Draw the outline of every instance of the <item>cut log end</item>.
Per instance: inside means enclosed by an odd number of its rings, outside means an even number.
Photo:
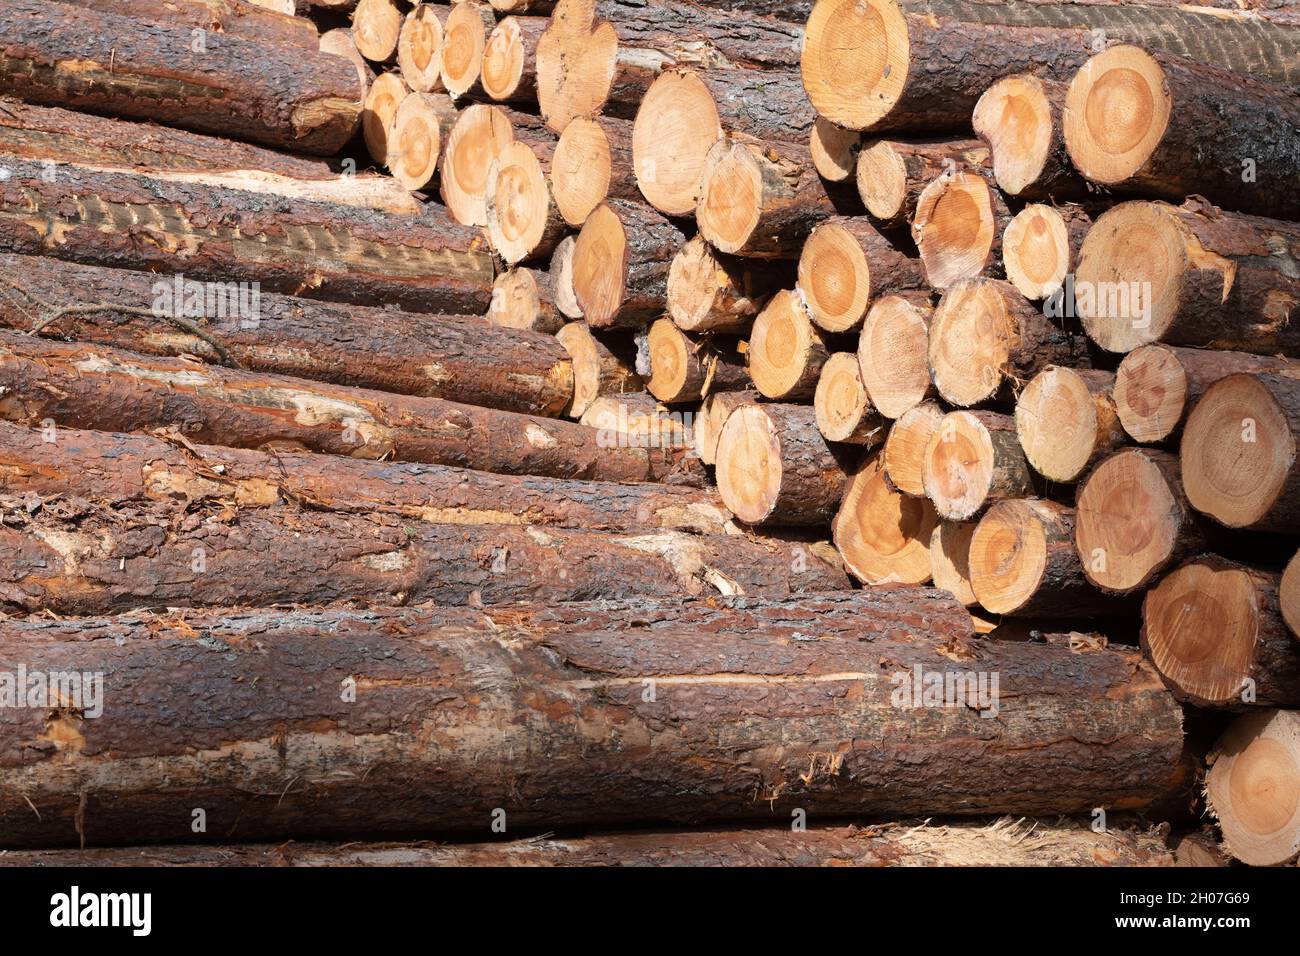
[[[1039,204],[1029,204],[1016,214],[1004,232],[1002,246],[1004,263],[1008,280],[1029,300],[1046,300],[1060,288],[1072,266],[1069,230],[1061,214],[1050,206]]]
[[[413,92],[405,97],[398,107],[389,131],[388,162],[393,176],[407,189],[414,191],[425,189],[433,182],[441,154],[444,133],[449,132],[455,122],[456,112],[451,100],[445,94]]]
[[[1030,74],[1019,74],[1001,79],[988,89],[978,101],[972,115],[972,123],[975,133],[989,145],[996,179],[1001,189],[1009,195],[1018,195],[1038,180],[1043,171],[1054,136],[1052,109],[1041,80]]]
[[[508,263],[512,265],[532,256],[542,243],[551,221],[552,204],[544,170],[535,153],[526,143],[515,141],[503,147],[491,163],[485,187],[485,210],[489,240],[494,250]]]
[[[575,117],[599,114],[608,99],[617,68],[618,38],[614,25],[604,21],[593,22],[591,13],[584,17],[585,23],[578,25],[566,23],[562,10],[557,10],[548,29],[539,39],[536,50],[537,93],[539,109],[549,128],[558,133],[563,132]]]
[[[633,165],[639,189],[650,204],[667,215],[686,215],[695,211],[699,198],[699,185],[709,151],[723,134],[716,105],[710,92],[698,76],[688,71],[673,70],[660,75],[649,88],[638,110],[632,133]]]
[[[1053,366],[1034,376],[1021,392],[1015,408],[1016,431],[1025,456],[1035,471],[1054,482],[1069,483],[1076,481],[1099,452],[1115,444],[1120,437],[1108,394],[1098,397],[1097,390],[1109,383],[1110,377],[1104,373],[1082,373],[1069,368]],[[1090,382],[1084,374],[1092,374],[1098,382]],[[1104,417],[1101,404],[1109,414]]]
[[[834,542],[853,577],[866,584],[924,584],[931,579],[931,542],[938,520],[930,501],[905,495],[893,490],[885,479],[882,456],[876,453],[864,463],[849,481],[839,510],[832,525]]]
[[[809,98],[818,113],[839,126],[855,130],[868,129],[890,113],[906,86],[910,67],[908,27],[900,5],[892,0],[820,0],[813,9],[806,24],[801,61],[801,75]]]
[[[583,313],[573,288],[573,254],[577,239],[571,235],[562,238],[552,255],[549,271],[549,275],[556,308],[567,318],[575,320],[583,318]]]
[[[700,199],[695,211],[701,234],[722,252],[737,253],[745,249],[759,223],[764,195],[763,174],[758,158],[749,145],[720,140],[713,147],[706,158],[699,185]]]
[[[752,405],[735,409],[727,420],[719,437],[716,452],[717,484],[724,503],[741,521],[752,524],[762,523],[772,514],[780,493],[782,476],[780,440],[775,427],[762,408]]]
[[[566,325],[555,335],[568,352],[572,362],[574,386],[572,400],[567,413],[571,418],[579,419],[597,399],[604,396],[638,392],[642,389],[642,381],[628,365],[610,351],[606,345],[594,336],[585,323],[573,322]]]
[[[378,63],[385,63],[391,60],[396,52],[403,21],[402,15],[394,0],[360,0],[353,12],[352,23],[353,38],[359,52],[368,60]]]
[[[972,586],[969,555],[971,540],[978,526],[977,522],[942,522],[933,530],[930,546],[931,569],[934,586],[950,593],[964,606],[971,607],[979,603]]]
[[[629,257],[627,237],[623,225],[618,216],[608,205],[602,204],[589,215],[576,240],[573,257],[573,286],[577,299],[588,322],[598,327],[608,324],[618,312],[624,298]]]
[[[968,556],[971,586],[980,605],[993,614],[1014,614],[1029,605],[1043,586],[1048,564],[1049,541],[1044,519],[1051,520],[1051,513],[1040,516],[1038,509],[1051,507],[1051,503],[1032,500],[1008,500],[995,503],[979,522],[971,539]]]
[[[470,0],[453,5],[445,20],[441,57],[441,79],[446,90],[454,96],[460,96],[468,92],[478,83],[487,36],[494,22],[494,17],[489,7]]]
[[[493,161],[505,146],[515,140],[508,115],[498,107],[480,103],[471,105],[461,111],[443,147],[444,156],[441,168],[441,191],[444,202],[452,216],[464,226],[487,226],[486,207],[486,192],[488,172]]]
[[[816,120],[810,135],[809,148],[814,167],[819,175],[831,182],[846,182],[854,177],[862,141],[861,132],[844,129],[819,116]]]
[[[775,294],[754,323],[748,351],[750,373],[756,388],[766,397],[773,399],[807,398],[813,394],[821,367],[829,353],[797,294],[791,291],[784,290]]]
[[[1110,48],[1088,60],[1071,81],[1066,97],[1064,113],[1064,137],[1072,163],[1089,180],[1105,185],[1121,183],[1140,170],[1164,137],[1173,106],[1162,68],[1152,55],[1137,46],[1119,45]]]
[[[662,402],[679,402],[699,399],[703,376],[697,379],[696,372],[700,372],[700,361],[694,356],[697,345],[667,317],[654,322],[647,333],[646,346],[649,356],[651,374],[646,383],[649,392]]]
[[[386,167],[389,163],[389,135],[399,107],[409,93],[407,86],[398,74],[389,72],[379,75],[371,85],[366,97],[361,116],[362,131],[369,154],[376,163]]]
[[[981,275],[988,265],[999,225],[991,188],[982,176],[972,172],[959,171],[949,175],[942,175],[926,186],[919,195],[912,227],[912,234],[924,266],[927,280],[934,289],[944,290],[959,281]]]
[[[798,285],[814,322],[828,332],[843,332],[857,327],[864,317],[871,299],[871,272],[869,263],[861,245],[843,225],[828,221],[817,226],[804,244],[798,266]]]
[[[926,491],[923,479],[925,458],[930,441],[945,416],[937,402],[922,402],[907,411],[897,419],[889,432],[882,454],[882,464],[885,476],[893,488],[912,497],[926,497]]]
[[[441,77],[443,30],[435,7],[421,2],[413,8],[403,21],[397,46],[397,62],[403,79],[414,92],[433,92],[442,89]]]
[[[943,398],[955,405],[969,407],[991,398],[1001,386],[1003,371],[1010,354],[1011,321],[1005,300],[994,284],[976,279],[960,282],[946,293],[935,311],[928,342],[929,363],[935,387]]]
[[[1161,442],[1172,436],[1182,421],[1187,404],[1188,382],[1182,364],[1172,350],[1160,345],[1140,346],[1125,356],[1118,367],[1113,395],[1120,420],[1127,434],[1137,442],[1148,443]]]
[[[879,141],[861,151],[857,159],[856,174],[856,183],[859,194],[868,212],[878,219],[889,222],[896,221],[906,214],[905,206],[907,195],[907,175],[904,161],[892,144],[887,141]]]
[[[884,438],[884,424],[872,405],[862,382],[856,353],[834,353],[822,367],[814,398],[814,407],[818,429],[827,440],[860,445],[876,445]]]
[[[1249,865],[1272,866],[1292,863],[1300,852],[1300,713],[1289,711],[1270,711],[1241,717],[1231,725],[1216,745],[1216,757],[1207,776],[1207,797],[1210,808],[1219,821],[1227,850],[1237,859]]]
[[[976,413],[958,411],[947,414],[937,425],[926,448],[923,466],[923,484],[926,494],[940,516],[948,520],[966,520],[974,517],[995,499],[1025,496],[1033,491],[1028,466],[1018,446],[1010,418],[992,413]]]
[[[610,147],[607,136],[599,122],[589,117],[576,117],[568,123],[558,139],[551,165],[551,178],[554,200],[565,221],[573,227],[581,227],[591,213],[608,196],[612,172]]]
[[[501,273],[494,282],[491,303],[486,317],[491,324],[502,327],[528,330],[554,334],[564,325],[564,319],[544,297],[541,283],[549,284],[549,276],[538,277],[531,269],[520,267]]]
[[[705,398],[695,419],[693,430],[696,450],[705,465],[714,465],[716,461],[718,441],[724,426],[731,413],[741,406],[757,402],[760,396],[753,390],[714,393]]]
[[[869,309],[860,334],[857,354],[863,382],[872,403],[885,418],[896,419],[926,399],[932,389],[927,353],[929,309],[908,297],[892,295],[879,299]]]
[[[506,17],[496,25],[486,40],[482,56],[480,73],[483,90],[494,100],[507,101],[518,95],[524,80],[527,55],[523,33],[518,20],[514,17]]]
[[[1279,603],[1283,619],[1294,636],[1300,639],[1300,551],[1288,563],[1282,575],[1279,591]]]

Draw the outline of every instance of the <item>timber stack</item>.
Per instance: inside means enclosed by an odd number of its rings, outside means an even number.
[[[494,864],[500,832],[522,839],[512,858],[532,864],[1171,863],[1182,837],[1249,865],[1294,864],[1300,842],[1300,202],[1300,26],[1292,16],[1163,5],[961,0],[532,0],[253,2],[238,0],[4,1],[0,48],[0,849],[3,862],[123,862],[145,843],[154,862],[233,861],[253,865],[384,860],[362,841],[417,835],[453,842],[403,857],[427,865]],[[1048,850],[1026,851],[1006,815],[1053,820]],[[951,818],[943,833],[853,825]],[[265,845],[315,838],[289,857]]]

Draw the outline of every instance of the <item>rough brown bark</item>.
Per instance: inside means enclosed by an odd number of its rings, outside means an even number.
[[[437,627],[420,611],[246,612],[226,618],[5,622],[4,669],[102,672],[115,703],[97,720],[40,708],[5,708],[0,796],[0,844],[20,847],[192,838],[190,807],[206,807],[210,831],[226,839],[486,831],[498,806],[514,828],[787,818],[795,806],[814,816],[1089,812],[1095,807],[1138,810],[1184,787],[1182,712],[1137,653],[1112,650],[1077,656],[1060,647],[929,637],[900,640],[862,613],[857,640],[791,641],[789,631],[768,629],[702,642],[694,628],[627,629],[616,642],[602,629],[477,634]],[[982,718],[978,701],[943,709],[895,706],[901,683],[925,672],[999,674],[996,720]],[[218,750],[226,760],[195,760],[199,750]],[[185,687],[185,695],[159,694],[159,687]],[[356,687],[355,704],[339,689]]]
[[[5,251],[58,258],[90,264],[183,274],[188,278],[207,281],[258,281],[264,290],[370,305],[395,304],[413,311],[454,314],[483,314],[489,303],[494,265],[480,233],[453,224],[439,208],[426,205],[420,215],[395,216],[335,203],[299,201],[192,183],[175,183],[147,177],[64,165],[51,183],[39,163],[15,159],[6,163],[11,175],[0,183],[0,243]]]
[[[589,216],[574,246],[573,283],[578,302],[588,323],[595,328],[640,328],[666,310],[667,277],[673,255],[685,241],[684,235],[673,223],[641,203],[610,199]]]
[[[205,33],[203,50],[196,53],[190,27],[179,24],[163,24],[38,0],[11,0],[0,28],[0,90],[34,102],[157,122],[309,153],[334,154],[351,138],[359,120],[363,93],[354,65],[342,58],[297,46],[259,43],[218,33]]]
[[[319,42],[317,28],[311,20],[302,17],[279,14],[246,0],[78,0],[76,6],[101,13],[131,17],[168,25],[175,24],[262,43],[275,43],[315,50]]]
[[[0,279],[0,327],[23,332],[56,315],[58,309],[103,306],[96,311],[66,313],[45,327],[44,336],[65,337],[151,355],[196,356],[215,364],[229,363],[249,371],[283,374],[341,385],[450,400],[531,414],[561,416],[572,398],[573,376],[567,352],[549,335],[492,326],[477,317],[425,315],[315,301],[267,293],[251,299],[231,295],[231,306],[191,310],[189,296],[203,296],[202,287],[188,289],[169,276],[72,264],[58,259],[0,254],[0,267],[8,277]],[[167,322],[161,314],[174,315],[201,331],[206,338]]]
[[[40,422],[49,417],[57,424],[113,431],[147,430],[175,425],[193,441],[252,448],[277,444],[366,459],[389,458],[460,466],[495,472],[613,480],[647,480],[654,470],[644,449],[598,447],[592,430],[567,422],[425,398],[319,383],[278,375],[237,371],[180,359],[145,357],[106,347],[44,341],[0,331],[0,382],[6,390],[0,401],[0,416],[20,422]]]

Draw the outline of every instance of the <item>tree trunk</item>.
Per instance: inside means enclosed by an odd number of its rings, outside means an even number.
[[[862,382],[857,355],[851,352],[833,353],[822,368],[814,398],[814,410],[818,429],[827,441],[867,446],[874,446],[883,442],[887,429],[885,422],[873,406]]]
[[[180,23],[163,24],[38,0],[10,0],[1,28],[0,91],[32,102],[156,122],[302,152],[327,155],[337,152],[351,137],[360,118],[362,91],[353,65],[337,57],[292,45],[268,44],[212,32],[202,34],[202,49],[197,51],[191,29]]]
[[[923,487],[941,518],[955,521],[973,519],[996,500],[1026,497],[1034,494],[1029,465],[1020,447],[1012,417],[989,411],[955,411],[947,414],[935,428],[925,452],[923,463]]]
[[[1050,366],[1034,377],[1022,390],[1015,409],[1016,432],[1027,459],[1034,470],[1051,482],[1067,484],[1081,480],[1100,459],[1126,442],[1112,396],[1114,374],[1103,371]]]
[[[1063,116],[1068,84],[1029,74],[1020,74],[999,79],[981,96],[974,109],[971,122],[975,132],[989,148],[993,171],[999,186],[1004,193],[1024,199],[1054,201],[1079,200],[1087,196],[1089,187],[1073,166],[1066,148]]]
[[[891,140],[865,141],[857,159],[855,181],[860,196],[869,214],[879,221],[882,228],[907,228],[915,216],[918,199],[925,187],[943,174],[966,168],[981,168],[989,164],[989,149],[978,140]]]
[[[841,506],[832,523],[833,538],[851,574],[866,585],[923,584],[931,579],[930,549],[932,534],[938,520],[933,507],[926,499],[908,497],[892,489],[885,479],[882,454],[872,454],[854,474],[846,486]]]
[[[750,378],[734,340],[727,342],[707,336],[693,338],[679,328],[667,317],[657,320],[651,325],[644,339],[644,349],[649,361],[650,375],[646,380],[647,391],[660,401],[667,403],[698,402],[713,392],[741,390],[750,385]]]
[[[797,293],[783,290],[773,296],[755,321],[748,347],[749,369],[754,385],[765,398],[788,401],[812,398],[822,369],[830,354],[821,332],[813,324],[806,308]]]
[[[63,165],[51,183],[37,162],[10,160],[10,177],[0,182],[0,244],[9,252],[54,257],[89,264],[182,274],[188,279],[221,282],[257,280],[263,290],[366,305],[394,304],[412,311],[455,314],[483,314],[490,299],[494,265],[480,235],[451,223],[436,207],[425,207],[419,215],[395,216],[340,204],[289,200],[236,190]]]
[[[1300,785],[1300,714],[1288,711],[1267,711],[1240,716],[1227,730],[1216,745],[1206,783],[1206,794],[1210,812],[1218,819],[1228,852],[1243,863],[1255,866],[1278,866],[1293,863],[1300,852],[1300,823],[1294,810],[1284,802]]]
[[[104,674],[114,702],[97,720],[41,707],[0,709],[9,744],[0,774],[0,844],[13,847],[192,838],[190,807],[206,807],[210,831],[229,839],[362,836],[398,832],[487,832],[499,807],[515,829],[782,818],[797,806],[814,817],[1006,813],[1047,815],[1090,812],[1095,806],[1140,809],[1184,788],[1182,712],[1136,653],[1112,650],[1077,656],[1060,647],[990,642],[976,644],[948,635],[900,639],[867,612],[857,620],[858,641],[792,641],[784,628],[701,642],[694,628],[630,629],[616,642],[602,629],[469,635],[430,624],[424,611],[248,612],[223,619],[6,622],[0,653],[8,670]],[[938,721],[913,679],[931,673],[967,676],[967,691]],[[975,674],[999,676],[999,696],[977,694]],[[228,751],[228,759],[196,761],[194,751]],[[439,715],[431,747],[428,715]]]
[[[815,323],[823,330],[832,333],[848,332],[860,327],[872,302],[891,293],[928,290],[920,260],[901,249],[878,231],[866,217],[837,217],[818,224],[803,245],[798,268],[798,288]]]
[[[315,51],[318,46],[319,37],[315,24],[307,18],[278,14],[246,0],[79,0],[76,6],[99,13],[130,17],[169,26],[183,26],[192,29],[198,28],[208,33],[263,43],[279,44]]]
[[[596,328],[642,328],[666,310],[666,284],[671,258],[685,241],[684,234],[672,223],[641,203],[611,199],[596,209],[588,218],[576,240],[573,256],[573,287],[587,323]]]
[[[112,431],[146,430],[176,426],[193,441],[250,448],[276,444],[365,459],[387,458],[458,466],[493,472],[622,481],[649,479],[654,469],[644,449],[599,448],[593,431],[574,424],[444,401],[312,382],[280,375],[239,371],[173,358],[152,358],[105,347],[43,341],[0,331],[0,382],[4,388],[0,416],[27,423],[52,419],[56,424]]]
[[[885,418],[897,419],[932,396],[934,391],[928,363],[928,330],[933,312],[928,294],[918,292],[876,298],[866,315],[859,338],[857,355],[864,385],[873,404]]]
[[[942,174],[923,189],[918,198],[911,231],[927,281],[936,290],[945,291],[961,280],[987,275],[1000,277],[1003,272],[1002,253],[1002,237],[1011,221],[1011,215],[998,191],[979,173],[963,168],[954,172]]]
[[[778,263],[757,263],[719,253],[699,235],[687,241],[675,255],[669,269],[666,291],[668,313],[680,329],[693,332],[744,333],[749,331],[756,317],[773,293],[782,288],[789,288],[790,273]]]
[[[632,125],[630,121],[598,116],[594,117],[575,117],[560,134],[551,165],[550,182],[555,202],[566,222],[576,228],[581,227],[592,212],[608,198],[641,201],[632,166]]]

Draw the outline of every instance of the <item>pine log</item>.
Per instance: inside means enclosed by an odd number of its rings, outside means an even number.
[[[929,553],[934,587],[948,592],[964,606],[973,607],[979,603],[971,584],[970,551],[971,540],[978,526],[978,522],[958,522],[942,521],[934,528],[930,542]]]
[[[1207,542],[1202,523],[1190,505],[1183,490],[1177,457],[1161,450],[1123,449],[1101,462],[1078,488],[1075,544],[1087,579],[1103,591],[1122,594],[1144,590],[1167,570],[1178,565],[1204,550]]]
[[[384,64],[393,61],[396,55],[403,21],[402,13],[395,0],[359,0],[352,12],[351,26],[358,49],[365,58],[377,64]]]
[[[414,92],[436,92],[442,90],[443,24],[447,17],[448,9],[431,3],[418,2],[404,17],[399,33],[396,54],[398,69],[406,85]]]
[[[682,331],[666,316],[653,322],[645,335],[644,348],[649,361],[650,374],[646,381],[647,390],[659,401],[667,403],[697,402],[716,391],[742,390],[750,384],[750,378],[734,341],[725,341],[709,336],[693,337]]]
[[[1284,620],[1294,636],[1300,639],[1300,551],[1288,561],[1280,581],[1279,591],[1280,610]]]
[[[52,256],[81,263],[183,274],[190,279],[221,282],[256,280],[263,291],[290,293],[359,304],[394,304],[413,311],[455,314],[483,314],[490,298],[493,264],[480,236],[451,222],[436,208],[426,207],[420,215],[390,215],[341,204],[298,200],[68,165],[50,182],[37,162],[10,160],[8,178],[0,182],[0,248],[7,252]]]
[[[642,450],[598,447],[593,431],[567,422],[425,398],[312,382],[287,376],[231,370],[180,359],[145,357],[106,347],[44,341],[0,331],[0,382],[4,387],[0,416],[25,423],[51,419],[55,424],[115,431],[145,430],[176,426],[193,441],[256,448],[274,443],[359,458],[430,462],[504,473],[614,480],[646,480],[652,477],[651,458]]]
[[[555,336],[569,353],[573,369],[574,383],[573,398],[567,413],[572,418],[579,419],[597,398],[641,391],[643,387],[642,381],[630,364],[610,350],[607,345],[595,336],[584,321],[566,324]]]
[[[1114,375],[1106,371],[1049,366],[1033,378],[1020,393],[1015,410],[1016,431],[1025,456],[1035,471],[1051,482],[1067,484],[1082,479],[1098,461],[1126,442],[1112,395]]]
[[[942,174],[924,188],[918,197],[911,231],[927,281],[935,290],[944,291],[960,281],[985,275],[997,276],[1003,273],[1001,239],[1011,221],[1011,215],[1000,195],[981,174],[967,169],[959,169],[951,173]]]
[[[932,314],[928,294],[913,293],[904,295],[888,295],[875,299],[864,319],[858,343],[857,355],[862,381],[873,406],[887,419],[896,419],[931,396],[933,391],[927,355],[928,330]]]
[[[376,75],[370,65],[357,49],[350,28],[338,27],[320,34],[318,47],[321,52],[343,57],[353,64],[362,87],[362,95],[363,105]]]
[[[496,20],[493,10],[487,3],[474,0],[459,0],[453,4],[444,24],[441,75],[442,85],[452,97],[458,99],[469,94],[482,94],[481,69],[487,38],[495,26]]]
[[[360,117],[362,132],[367,151],[377,165],[384,168],[389,167],[389,137],[398,108],[410,91],[399,73],[389,71],[381,73],[367,89]]]
[[[695,417],[693,430],[696,452],[704,465],[715,465],[718,441],[726,421],[734,410],[744,405],[756,403],[761,398],[756,390],[743,390],[713,393],[705,398],[698,413]]]
[[[830,353],[822,334],[814,325],[798,293],[783,290],[773,295],[754,323],[747,352],[751,378],[759,392],[769,399],[787,401],[812,398],[820,373]]]
[[[1300,357],[1300,324],[1288,321],[1295,302],[1300,301],[1300,273],[1293,265],[1300,253],[1300,228],[1294,224],[1223,212],[1193,199],[1180,208],[1157,202],[1129,202],[1117,205],[1099,217],[1083,242],[1076,273],[1075,307],[1090,338],[1105,350],[1123,353],[1152,342]]]
[[[980,604],[993,614],[1034,618],[1064,618],[1074,616],[1098,616],[1121,608],[1118,599],[1103,594],[1086,578],[1080,557],[1074,545],[1075,510],[1053,501],[1034,499],[996,501],[979,522],[969,545],[970,584]]]
[[[824,525],[836,511],[847,477],[839,461],[819,432],[813,410],[803,405],[753,404],[740,407],[729,416],[720,434],[716,453],[718,489],[727,507],[738,519],[752,525]]]
[[[268,44],[279,44],[315,51],[319,41],[317,29],[312,21],[303,17],[283,15],[246,0],[78,0],[76,6],[99,13],[125,16],[169,26],[182,26],[215,34]]]
[[[1208,388],[1187,419],[1180,445],[1183,483],[1191,505],[1227,528],[1294,533],[1300,530],[1300,464],[1297,460],[1297,445],[1300,440],[1300,380],[1276,374],[1238,373],[1220,379]]]
[[[1001,241],[1001,254],[1007,278],[1027,299],[1038,301],[1060,296],[1067,277],[1072,273],[1082,244],[1092,222],[1079,206],[1056,207],[1039,204],[1026,204],[1011,220],[1004,230]]]
[[[573,256],[573,287],[587,323],[596,328],[640,328],[665,311],[667,276],[672,256],[685,241],[684,235],[674,224],[640,203],[609,199],[590,214],[576,240]]]
[[[608,198],[640,200],[632,167],[631,122],[607,117],[583,117],[574,117],[559,136],[551,164],[550,181],[554,200],[566,222],[576,228],[581,227],[593,210]]]
[[[885,479],[882,453],[875,453],[863,462],[845,486],[842,502],[832,524],[833,539],[849,571],[856,579],[869,586],[925,583],[931,579],[930,547],[933,532],[938,520],[934,509],[928,500],[906,496],[892,489]]]
[[[1300,219],[1300,195],[1293,185],[1300,179],[1300,105],[1294,95],[1294,83],[1275,87],[1225,70],[1132,46],[1114,46],[1088,60],[1071,82],[1064,110],[1064,136],[1073,165],[1090,180],[1112,190],[1179,201],[1192,194],[1226,208],[1282,219]]]
[[[493,100],[521,104],[535,104],[537,99],[536,74],[536,51],[538,42],[549,21],[542,17],[509,16],[500,20],[488,35],[482,55],[480,80],[483,91]]]
[[[813,404],[817,426],[823,437],[830,441],[857,445],[874,446],[884,441],[887,428],[884,420],[872,405],[862,381],[856,353],[839,352],[831,355],[822,368],[818,381]]]
[[[1251,866],[1277,866],[1293,864],[1300,852],[1300,715],[1295,711],[1273,710],[1243,715],[1234,721],[1216,744],[1206,782],[1207,805],[1222,829],[1225,849],[1238,860]]]
[[[1082,199],[1088,194],[1088,187],[1071,162],[1066,148],[1063,116],[1068,85],[1031,74],[1020,74],[999,79],[979,98],[972,115],[972,126],[977,136],[988,145],[994,174],[999,187],[1005,194],[1026,199],[1057,201]]]
[[[202,33],[200,41],[184,23],[161,23],[37,0],[10,0],[0,30],[0,91],[35,103],[161,123],[307,153],[333,155],[351,138],[360,117],[363,93],[353,65],[341,58],[300,46],[257,42],[213,32]]]
[[[1296,707],[1300,702],[1300,646],[1284,624],[1278,603],[1279,574],[1249,567],[1211,554],[1191,561],[1164,577],[1147,593],[1143,606],[1142,648],[1175,696],[1198,706],[1231,709],[1265,706]]]
[[[1300,362],[1272,356],[1225,351],[1192,349],[1163,345],[1144,345],[1128,353],[1118,367],[1113,395],[1121,423],[1132,440],[1145,443],[1163,442],[1178,435],[1189,409],[1194,407],[1207,387],[1227,375],[1240,372],[1267,372],[1300,378]]]
[[[883,236],[865,217],[837,217],[817,224],[803,245],[798,267],[798,289],[814,322],[823,330],[833,333],[852,331],[860,327],[872,302],[891,293],[926,289],[926,282],[920,261]]]
[[[324,160],[294,156],[247,144],[150,124],[135,123],[50,107],[37,106],[6,98],[0,104],[0,153],[48,164],[65,164],[142,173],[158,179],[222,186],[298,199],[343,203],[395,213],[414,213],[421,204],[387,177],[362,173],[340,173]]]
[[[425,190],[431,186],[436,173],[443,143],[453,128],[458,115],[451,97],[443,93],[411,92],[401,100],[389,126],[386,138],[387,152],[387,163],[393,175],[402,186],[411,191]]]
[[[552,279],[549,274],[521,266],[509,270],[497,276],[494,285],[492,299],[486,317],[487,321],[496,326],[552,334],[558,333],[567,320],[557,307]]]
[[[847,182],[854,179],[859,155],[864,143],[860,131],[844,129],[819,116],[815,121],[809,139],[809,149],[815,169],[828,182]]]
[[[882,453],[882,469],[884,477],[890,489],[912,497],[926,498],[926,491],[923,480],[926,451],[945,414],[938,402],[927,400],[919,403],[900,415],[890,428]]]
[[[97,720],[41,708],[3,708],[7,753],[0,779],[0,846],[50,846],[193,838],[190,808],[206,807],[210,831],[227,839],[332,838],[415,832],[487,832],[499,806],[514,829],[781,818],[797,806],[812,816],[1085,813],[1097,806],[1140,810],[1186,787],[1181,710],[1136,653],[1114,650],[1074,656],[1065,648],[1006,642],[973,643],[946,634],[899,641],[868,611],[860,612],[854,640],[791,641],[783,628],[701,643],[694,629],[630,629],[616,642],[602,629],[539,633],[525,629],[473,635],[431,623],[434,611],[253,611],[222,617],[5,622],[4,670],[105,674],[116,702]],[[953,677],[998,674],[999,694],[968,692],[938,720],[909,680],[930,671]],[[196,751],[229,752],[227,761],[195,760]],[[430,713],[439,714],[438,746],[429,744]],[[863,662],[862,639],[870,639],[872,665]],[[620,733],[592,735],[592,727],[622,727]],[[185,694],[159,694],[159,687],[185,687]],[[910,741],[904,754],[889,739]]]
[[[573,255],[576,244],[576,236],[567,236],[558,243],[553,253],[548,271],[555,306],[567,319],[578,320],[583,318],[582,308],[577,299],[573,284]]]
[[[639,188],[648,203],[667,215],[692,214],[700,198],[699,187],[709,151],[725,131],[747,135],[761,141],[797,144],[806,143],[814,117],[795,73],[733,68],[664,71],[654,82],[640,103],[633,129],[633,166]]]
[[[953,140],[877,140],[865,142],[857,158],[855,181],[860,196],[869,214],[879,221],[882,228],[907,227],[914,218],[919,197],[926,186],[945,173],[954,173],[959,169],[985,167],[989,161],[989,149],[979,140]]]
[[[526,142],[542,161],[549,161],[555,138],[546,131],[538,118],[499,106],[474,102],[462,110],[443,147],[444,156],[440,169],[441,196],[452,216],[463,225],[486,226],[486,193],[488,173],[493,161],[507,145],[517,140]]]
[[[485,189],[485,212],[488,238],[494,250],[511,266],[523,261],[548,257],[568,229],[552,198],[548,174],[550,162],[548,157],[544,162],[527,143],[516,140],[501,148],[490,163]]]
[[[929,332],[929,363],[935,388],[945,400],[957,406],[970,407],[998,396],[1006,382],[1024,383],[1049,365],[1076,366],[1087,358],[1082,338],[1070,335],[1051,322],[1007,281],[982,278],[960,281],[945,293],[934,313]]]
[[[1030,469],[1016,436],[1012,417],[989,411],[954,411],[945,415],[933,432],[924,454],[922,476],[924,490],[940,517],[949,520],[968,520],[977,516],[996,500],[1025,497],[1033,494]]]
[[[0,327],[23,332],[51,319],[41,334],[110,346],[142,354],[181,357],[348,386],[443,399],[531,414],[560,416],[571,400],[574,379],[567,353],[551,336],[491,327],[476,317],[426,315],[328,303],[268,293],[242,298],[233,290],[219,300],[208,300],[201,285],[129,270],[81,266],[47,258],[0,254],[0,269],[15,278],[0,279]],[[183,323],[178,326],[166,320],[174,315]]]
[[[756,317],[773,293],[788,285],[789,275],[776,263],[757,263],[719,253],[703,237],[695,236],[685,243],[674,256],[669,269],[666,287],[667,309],[673,321],[684,331],[697,332],[744,333],[750,330]],[[566,135],[581,123],[576,119],[566,131]]]

